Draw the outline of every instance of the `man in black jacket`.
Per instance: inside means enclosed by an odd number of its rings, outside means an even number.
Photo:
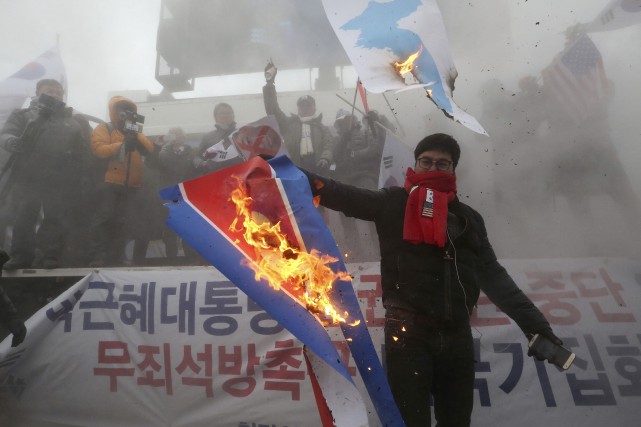
[[[416,147],[414,169],[408,168],[405,186],[378,190],[361,189],[308,173],[312,189],[320,198],[320,204],[328,208],[341,211],[346,215],[375,222],[380,244],[383,303],[386,311],[385,332],[385,353],[388,378],[394,396],[407,426],[430,426],[430,393],[434,399],[435,417],[439,425],[450,427],[469,426],[473,403],[474,375],[474,355],[470,316],[481,290],[529,336],[538,333],[560,345],[562,341],[555,336],[546,319],[497,261],[480,214],[457,199],[455,169],[460,157],[460,149],[455,139],[446,134],[434,134],[423,139]]]
[[[29,268],[35,258],[38,268],[58,268],[59,258],[65,247],[65,239],[72,225],[70,220],[72,211],[86,172],[85,164],[88,156],[87,134],[79,119],[73,116],[72,108],[66,107],[63,101],[64,89],[58,81],[44,78],[37,83],[35,99],[29,108],[16,110],[11,114],[0,133],[0,145],[12,154],[10,184],[16,211],[9,262],[3,267],[7,270]],[[41,209],[44,215],[40,226],[36,229]]]
[[[233,144],[231,137],[236,130],[235,114],[233,108],[228,103],[220,102],[214,107],[213,114],[215,122],[215,129],[204,135],[198,148],[198,152],[193,158],[193,162],[197,175],[204,175],[242,161],[242,157],[240,157],[238,151]],[[208,153],[213,148],[215,153]]]

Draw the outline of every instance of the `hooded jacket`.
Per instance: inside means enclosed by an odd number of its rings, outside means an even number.
[[[414,244],[403,240],[403,227],[408,194],[404,188],[395,187],[378,190],[365,190],[307,173],[316,195],[320,195],[320,204],[328,208],[341,211],[347,216],[375,222],[380,244],[383,305],[387,308],[397,308],[418,313],[445,325],[459,325],[468,324],[473,308],[476,304],[481,290],[526,333],[539,330],[549,325],[542,313],[518,287],[504,268],[499,263],[489,242],[483,219],[479,213],[456,198],[449,204],[448,239],[444,248],[424,243]],[[450,220],[459,222],[450,229]]]
[[[108,183],[132,187],[140,187],[142,183],[142,156],[139,150],[124,153],[123,145],[125,136],[117,126],[119,120],[115,105],[122,102],[127,104],[133,112],[137,112],[137,105],[129,99],[121,96],[113,96],[109,102],[109,114],[113,129],[111,133],[107,124],[100,124],[93,130],[91,141],[92,151],[95,156],[102,159],[108,159],[108,164],[104,179]],[[153,143],[142,133],[137,133],[137,138],[147,154],[154,151]]]

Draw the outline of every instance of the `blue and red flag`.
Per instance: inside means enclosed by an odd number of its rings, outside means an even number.
[[[255,248],[241,238],[234,226],[238,218],[237,206],[230,195],[242,185],[252,201],[252,211],[273,224],[280,222],[281,229],[292,243],[307,253],[315,251],[333,258],[330,267],[339,276],[346,271],[334,239],[314,205],[307,178],[286,156],[280,156],[268,162],[259,157],[222,170],[163,190],[161,194],[170,210],[167,224],[208,261],[294,335],[313,353],[308,361],[313,370],[312,380],[324,425],[367,425],[367,419],[362,402],[348,407],[345,402],[353,399],[356,388],[319,317],[310,311],[299,297],[300,290],[284,285],[277,290],[255,273],[249,265],[261,262]],[[356,296],[350,282],[339,278],[335,280],[329,296],[337,311],[346,314],[346,320],[339,325],[383,426],[404,426],[403,421],[396,406],[371,339]],[[321,409],[325,406],[331,412],[331,416]],[[317,385],[325,396],[321,397]]]

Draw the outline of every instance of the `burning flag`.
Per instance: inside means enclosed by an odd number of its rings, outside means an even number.
[[[336,245],[313,203],[307,179],[284,155],[266,162],[258,156],[246,162],[175,186],[162,191],[163,198],[170,201],[168,225],[222,273],[294,335],[306,346],[309,365],[313,370],[312,381],[317,381],[324,398],[316,398],[320,409],[326,404],[331,412],[326,418],[338,425],[365,425],[367,420],[363,404],[322,323],[339,323],[382,424],[389,426],[403,425],[370,337],[358,303]]]
[[[323,4],[330,23],[367,89],[376,93],[392,90],[402,90],[410,88],[425,88],[430,99],[449,117],[478,133],[487,134],[474,117],[461,110],[452,100],[454,85],[457,73],[450,54],[444,23],[435,0],[395,0],[384,2],[364,0],[354,0],[347,2],[339,0],[323,0]],[[403,64],[402,69],[396,67]]]

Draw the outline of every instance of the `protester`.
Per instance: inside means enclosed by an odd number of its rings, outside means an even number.
[[[158,161],[161,173],[161,188],[168,187],[195,177],[195,172],[193,167],[194,151],[189,145],[186,145],[186,138],[183,129],[179,127],[170,128],[167,135],[162,136],[163,145],[159,155]],[[175,232],[167,227],[163,220],[162,233],[162,239],[165,245],[166,257],[175,261],[178,255],[178,250],[181,240]],[[197,253],[187,243],[182,242],[183,249],[188,262],[194,262],[199,259]],[[219,115],[219,120],[223,117],[229,118],[228,114],[231,110],[231,116],[233,120],[233,112],[230,107],[227,111]],[[225,104],[219,104],[226,109]]]
[[[234,111],[230,105],[226,103],[219,103],[214,107],[213,114],[215,122],[215,129],[204,135],[202,140],[199,146],[197,155],[193,157],[193,162],[199,176],[216,171],[232,164],[239,163],[242,159],[239,154],[232,141],[231,136],[236,130],[235,116]]]
[[[334,146],[333,156],[336,166],[334,173],[335,178],[341,182],[368,189],[377,189],[380,164],[385,135],[385,129],[376,124],[380,121],[379,114],[372,110],[364,118],[364,127],[356,116],[341,108],[337,113],[334,127],[339,135]],[[343,241],[340,245],[343,253],[347,254],[348,259],[353,262],[366,261],[378,261],[380,255],[377,250],[376,233],[374,225],[370,222],[366,222],[340,214],[341,222],[343,229]]]
[[[461,155],[457,140],[446,134],[433,134],[420,141],[414,152],[415,168],[408,168],[405,186],[374,190],[358,188],[307,172],[314,194],[319,196],[321,205],[376,224],[380,244],[381,258],[382,301],[386,311],[385,330],[385,354],[388,377],[393,394],[407,426],[430,426],[430,393],[434,399],[435,417],[440,426],[469,426],[473,403],[474,377],[474,354],[470,317],[481,290],[529,336],[537,333],[560,345],[562,341],[555,336],[545,317],[519,288],[498,261],[489,242],[483,219],[479,213],[458,200],[455,170]]]
[[[65,240],[74,225],[70,223],[71,215],[76,204],[86,170],[87,149],[84,128],[79,119],[72,116],[72,109],[63,103],[64,89],[57,80],[45,79],[38,82],[36,88],[36,97],[28,108],[14,111],[7,121],[0,135],[0,144],[13,154],[10,159],[11,175],[2,193],[3,200],[10,190],[15,210],[11,248],[11,260],[4,265],[4,269],[11,270],[31,267],[35,260],[35,266],[50,269],[60,267],[60,257],[65,247]],[[41,211],[43,216],[38,228]]]
[[[11,347],[15,347],[22,343],[26,336],[27,330],[23,322],[20,318],[16,309],[9,297],[0,285],[0,321],[9,331],[13,335]],[[10,259],[6,252],[0,249],[0,276],[1,278],[3,265]]]
[[[166,134],[158,138],[162,140],[161,144],[162,148],[159,153],[158,162],[162,172],[162,177],[161,186],[166,187],[190,179],[194,177],[193,159],[194,155],[194,151],[191,146],[187,145],[185,134],[182,128],[178,127],[172,127]]]
[[[144,212],[131,212],[136,193],[142,185],[142,176],[143,156],[154,152],[154,147],[144,134],[135,129],[136,123],[137,105],[131,100],[121,96],[113,96],[109,102],[110,123],[100,124],[94,130],[92,136],[92,150],[95,156],[109,160],[100,194],[100,199],[92,220],[91,247],[91,267],[101,267],[109,265],[118,265],[123,262],[125,241],[124,229],[126,217],[145,215]]]
[[[265,70],[266,84],[263,88],[265,110],[268,115],[274,115],[278,122],[280,130],[290,157],[294,164],[314,172],[323,173],[327,172],[333,160],[332,150],[333,146],[333,138],[328,127],[322,124],[322,114],[317,114],[316,110],[315,99],[309,95],[301,96],[297,101],[297,113],[288,117],[279,107],[275,85],[275,78],[278,71],[270,61]]]

